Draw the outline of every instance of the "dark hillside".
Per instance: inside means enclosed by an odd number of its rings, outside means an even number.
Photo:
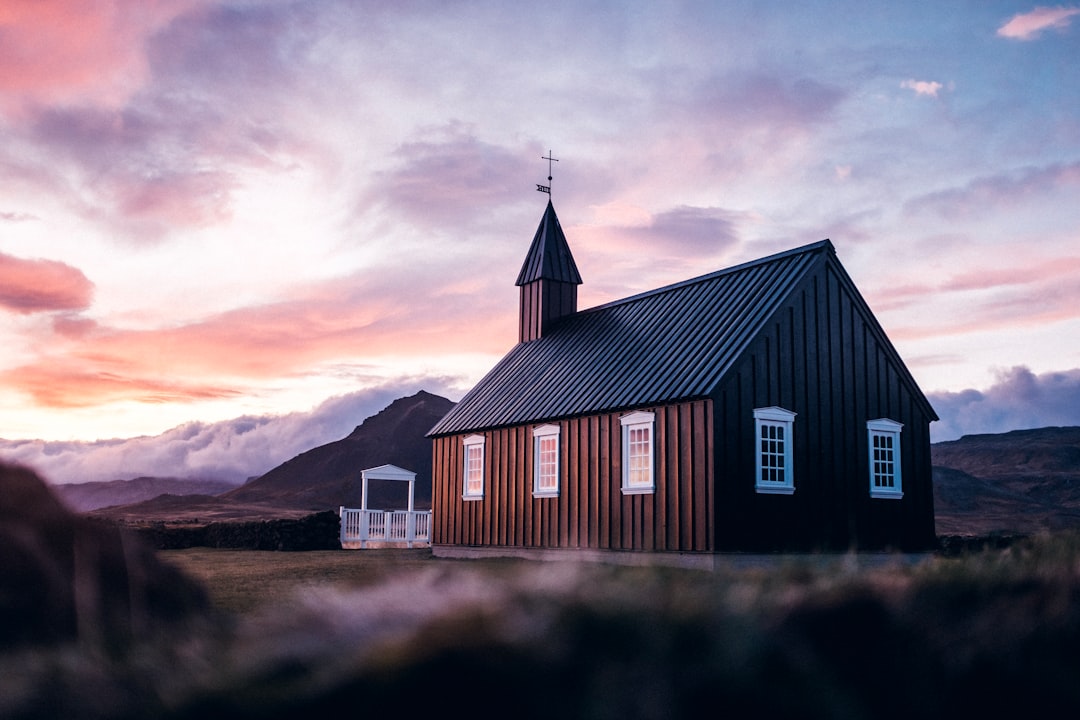
[[[83,512],[116,505],[128,505],[145,501],[166,494],[181,496],[196,495],[216,495],[237,487],[234,483],[217,480],[207,480],[180,478],[140,477],[136,479],[52,485],[53,490],[72,510]]]
[[[266,503],[281,507],[314,510],[335,509],[340,506],[359,507],[361,500],[361,470],[385,464],[394,464],[416,473],[416,505],[418,509],[430,508],[432,460],[431,442],[425,434],[454,404],[448,399],[421,391],[415,395],[397,400],[374,416],[368,418],[346,438],[307,451],[240,487],[220,495],[222,499],[242,503]],[[390,504],[404,508],[407,496],[405,484],[377,483],[371,485],[369,506],[388,510]]]
[[[1004,433],[965,436],[959,440],[933,444],[932,451],[934,468],[935,508],[938,534],[985,535],[993,533],[1026,534],[1054,529],[1080,527],[1080,427],[1050,427]]]

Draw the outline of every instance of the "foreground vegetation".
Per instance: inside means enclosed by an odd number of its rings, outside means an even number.
[[[486,562],[438,560],[423,551],[281,553],[192,549],[160,554],[202,581],[219,613],[169,638],[150,638],[124,654],[108,655],[83,646],[0,655],[0,716],[286,718],[345,711],[362,715],[467,713],[486,717],[655,718],[726,716],[829,718],[1076,716],[1080,705],[1080,533],[1031,538],[1003,550],[923,559],[841,556],[779,557],[764,563],[732,562],[714,571],[505,560]]]

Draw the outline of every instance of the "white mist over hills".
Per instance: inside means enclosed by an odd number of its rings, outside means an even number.
[[[297,412],[279,416],[246,416],[215,423],[189,422],[156,436],[81,442],[49,442],[37,440],[0,441],[0,459],[31,466],[54,484],[125,479],[143,476],[212,479],[238,483],[264,473],[300,453],[347,436],[358,425],[396,400],[423,389],[448,398],[450,393],[437,382],[420,387],[413,382],[400,382],[330,398],[309,412]],[[957,439],[964,435],[1053,426],[1080,426],[1080,369],[1039,374],[1021,366],[999,372],[997,382],[988,389],[930,393],[929,398],[942,420],[931,425],[931,438],[935,442]]]
[[[239,484],[251,477],[260,475],[302,452],[345,437],[368,417],[377,413],[398,398],[412,395],[421,389],[445,396],[447,391],[436,383],[427,382],[423,388],[411,383],[396,383],[329,398],[310,411],[268,416],[246,416],[215,423],[189,422],[156,436],[82,442],[76,441],[0,440],[0,459],[32,467],[53,484],[129,479],[144,476],[213,479]]]

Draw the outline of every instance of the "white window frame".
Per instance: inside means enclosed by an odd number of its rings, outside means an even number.
[[[755,491],[761,494],[771,494],[790,495],[795,492],[793,457],[793,447],[794,443],[793,426],[796,413],[777,406],[753,409],[755,424],[754,445],[755,463]],[[783,480],[764,479],[767,474],[782,475]],[[769,444],[763,447],[763,442]]]
[[[901,432],[903,424],[887,418],[867,421],[869,484],[870,496],[874,498],[893,499],[901,499],[903,495],[901,457]]]
[[[484,499],[485,479],[485,437],[478,435],[472,435],[463,439],[464,452],[463,463],[463,500],[480,500]],[[477,488],[470,489],[470,462],[473,458],[477,462],[479,475]]]
[[[622,494],[647,494],[655,492],[655,413],[641,411],[631,413],[620,418],[622,429]],[[631,468],[631,439],[642,431],[646,431],[648,435],[646,467]],[[634,442],[635,447],[640,447],[641,443],[636,438]]]
[[[533,429],[534,454],[533,465],[533,497],[558,497],[560,490],[560,466],[561,462],[560,445],[560,427],[555,425],[543,425]],[[554,457],[552,473],[544,474],[542,446],[549,442],[553,442],[554,446],[552,450]],[[551,484],[547,486],[542,486],[542,480],[551,479]]]

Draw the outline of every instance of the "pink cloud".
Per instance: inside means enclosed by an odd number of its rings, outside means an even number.
[[[202,0],[107,0],[103,2],[86,2],[82,0],[6,0],[0,11],[0,98],[4,98],[10,111],[26,103],[54,102],[88,102],[98,105],[119,106],[134,92],[146,77],[144,45],[148,37]]]
[[[1003,37],[1025,41],[1037,38],[1043,31],[1051,28],[1064,29],[1070,25],[1072,17],[1080,13],[1080,8],[1060,6],[1056,7],[1038,7],[1029,12],[1015,15],[997,30],[997,35]]]
[[[307,80],[310,59],[306,51],[315,38],[306,33],[302,17],[310,11],[292,5],[215,7],[207,0],[164,2],[131,0],[18,2],[0,7],[0,114],[8,108],[5,141],[0,147],[0,178],[57,200],[84,219],[102,227],[114,237],[149,243],[229,218],[235,192],[251,170],[282,173],[296,167],[321,167],[330,162],[317,132],[311,130],[311,107],[325,105],[329,99],[313,99],[326,89]],[[110,84],[114,80],[124,86],[116,93]]]
[[[90,305],[94,286],[80,270],[58,261],[23,259],[0,253],[0,307],[20,314],[61,310],[82,310]]]
[[[900,84],[902,88],[913,90],[917,95],[925,95],[933,97],[937,97],[938,93],[944,86],[940,82],[932,81],[922,81],[911,79],[907,79]]]

